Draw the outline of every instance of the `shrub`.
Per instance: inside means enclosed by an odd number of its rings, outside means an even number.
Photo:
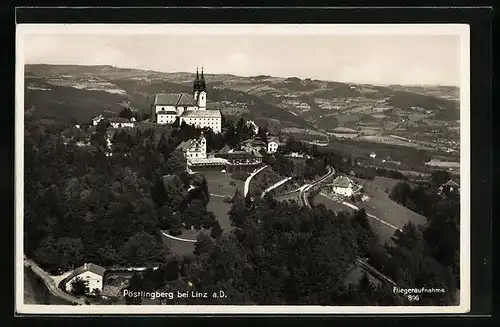
[[[228,184],[231,186],[235,186],[237,184],[233,181],[232,181]]]
[[[172,236],[177,236],[182,234],[182,232],[180,228],[173,228],[169,230],[169,234]]]

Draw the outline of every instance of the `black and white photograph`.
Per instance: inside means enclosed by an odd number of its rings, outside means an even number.
[[[469,26],[457,24],[45,24],[18,24],[16,39],[16,311],[20,313],[104,314],[161,313],[314,313],[466,313],[470,308]]]

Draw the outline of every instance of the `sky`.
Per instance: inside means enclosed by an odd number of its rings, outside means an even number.
[[[164,35],[90,34],[47,33],[47,34],[26,35],[23,40],[25,63],[97,65],[111,65],[124,68],[134,68],[167,72],[194,72],[197,66],[204,66],[205,73],[214,74],[226,73],[242,76],[269,75],[274,76],[308,78],[332,81],[373,84],[451,85],[459,86],[461,62],[460,54],[461,40],[459,35],[264,35],[255,34],[239,35],[168,34]]]

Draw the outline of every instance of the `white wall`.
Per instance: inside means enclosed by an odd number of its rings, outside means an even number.
[[[333,192],[349,197],[354,194],[353,193],[352,185],[349,185],[351,186],[346,188],[344,187],[333,187]]]
[[[205,110],[206,108],[206,92],[202,91],[199,96],[199,101],[198,105],[200,110]]]
[[[275,153],[277,151],[278,147],[278,143],[274,142],[269,142],[268,145],[268,150],[267,148],[268,153]]]
[[[82,278],[84,281],[88,281],[87,285],[89,289],[89,292],[91,292],[96,288],[102,291],[103,285],[103,277],[99,275],[89,271],[87,271],[83,273],[74,277],[66,283],[66,290],[67,292],[71,292],[72,288],[72,282],[78,277]]]
[[[158,114],[157,117],[157,123],[160,124],[170,124],[174,123],[177,117],[177,115]]]

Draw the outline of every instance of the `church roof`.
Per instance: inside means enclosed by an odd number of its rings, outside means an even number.
[[[221,114],[219,110],[188,110],[190,111],[186,111],[185,110],[181,117],[198,118],[221,118]]]
[[[180,95],[181,94],[168,93],[170,94],[163,93],[155,94],[154,105],[170,105],[175,106],[179,99]]]
[[[185,93],[181,93],[181,95],[180,95],[177,103],[175,104],[178,106],[194,106],[196,105],[196,101],[189,95]]]
[[[155,105],[177,106],[196,106],[196,102],[190,94],[184,93],[160,93],[155,95],[154,104]]]

